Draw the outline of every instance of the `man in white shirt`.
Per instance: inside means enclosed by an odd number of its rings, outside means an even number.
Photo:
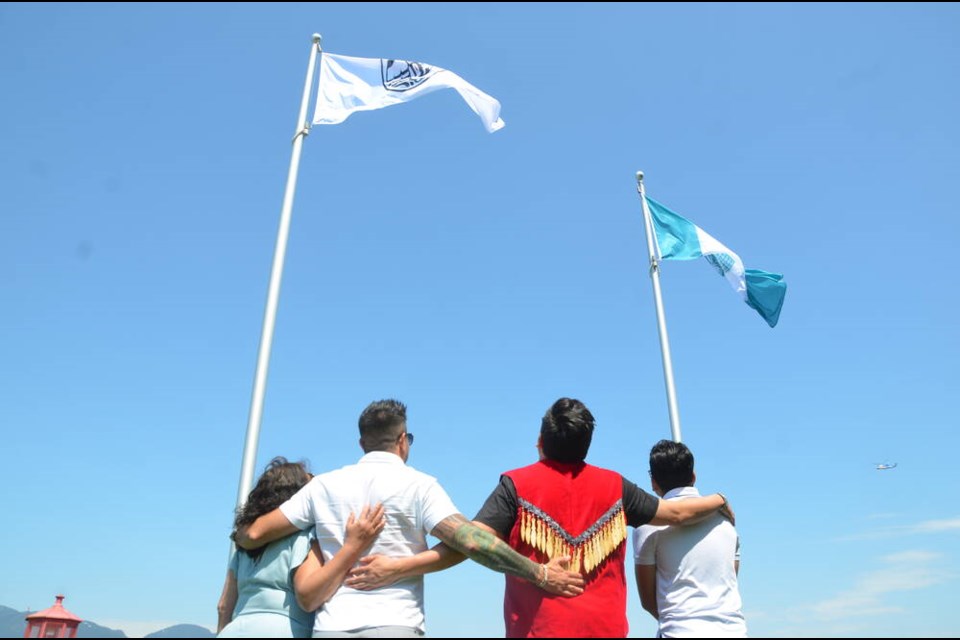
[[[634,530],[634,550],[636,579],[642,607],[659,621],[659,637],[747,637],[737,579],[740,558],[739,539],[733,524],[718,514],[692,525],[680,527],[644,525]],[[662,439],[652,448],[649,459],[652,490],[666,500],[680,500],[701,496],[695,487],[694,456],[684,444]]]
[[[459,512],[436,479],[406,465],[414,438],[407,430],[405,405],[394,399],[371,403],[359,417],[360,445],[365,454],[357,464],[319,475],[278,509],[258,519],[248,528],[237,532],[236,543],[244,548],[255,548],[296,531],[314,526],[324,561],[329,561],[343,545],[347,520],[372,504],[383,504],[387,522],[369,552],[391,556],[411,556],[427,549],[426,534],[431,534],[476,561],[496,571],[522,577],[554,595],[573,596],[582,592],[583,577],[566,569],[566,558],[540,565],[520,555],[494,535],[472,524]],[[313,637],[376,637],[409,638],[425,634],[423,575],[410,577],[378,590],[360,591],[342,585],[316,614]],[[310,600],[310,594],[297,593],[298,599]]]

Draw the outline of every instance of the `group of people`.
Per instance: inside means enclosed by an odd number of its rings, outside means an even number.
[[[659,637],[747,637],[737,582],[739,543],[731,507],[723,494],[701,496],[695,488],[694,457],[684,444],[662,439],[650,452],[651,495],[616,472],[585,463],[596,422],[580,400],[561,397],[544,414],[537,443],[538,462],[506,472],[471,522],[461,513],[436,479],[407,465],[414,436],[407,429],[406,406],[394,399],[369,404],[359,418],[360,445],[364,454],[356,464],[312,477],[303,464],[274,458],[237,514],[232,538],[236,544],[219,604],[218,637],[415,638],[425,635],[423,575],[454,566],[468,558],[505,575],[504,616],[506,637],[625,637],[627,633],[627,527],[633,527],[635,576],[641,604],[659,623]],[[441,541],[428,549],[428,533]]]

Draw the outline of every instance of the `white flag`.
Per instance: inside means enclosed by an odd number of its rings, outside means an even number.
[[[323,53],[321,57],[319,87],[313,124],[339,124],[354,112],[378,109],[408,101],[436,90],[450,88],[456,90],[483,122],[488,132],[498,131],[505,124],[499,116],[501,107],[498,101],[475,87],[453,72],[425,63],[387,59],[360,58]]]

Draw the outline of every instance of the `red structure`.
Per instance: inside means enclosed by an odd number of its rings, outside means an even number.
[[[57,595],[55,604],[48,609],[35,613],[26,616],[27,626],[23,638],[75,638],[82,619],[67,611],[62,604],[64,595]]]

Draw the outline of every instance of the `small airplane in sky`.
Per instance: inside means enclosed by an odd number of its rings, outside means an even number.
[[[876,470],[888,470],[893,469],[897,467],[897,463],[887,464],[889,463],[880,463],[876,465]]]

